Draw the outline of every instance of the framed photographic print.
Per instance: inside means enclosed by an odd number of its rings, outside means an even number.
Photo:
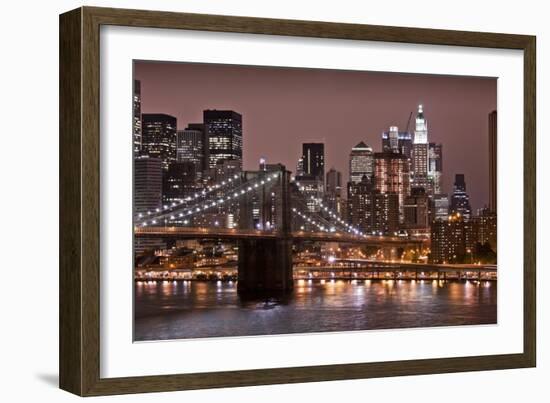
[[[81,396],[530,367],[535,365],[535,38],[531,36],[83,7],[60,16],[60,387]]]

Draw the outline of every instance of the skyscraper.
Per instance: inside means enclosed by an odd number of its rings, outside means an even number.
[[[196,192],[196,164],[192,161],[184,161],[180,162],[174,162],[169,165],[168,171],[165,172],[163,176],[163,194],[162,199],[164,204],[169,204],[173,202],[179,202],[184,200]]]
[[[404,221],[406,228],[413,229],[427,229],[429,226],[429,198],[424,189],[420,188],[415,188],[411,190],[411,195],[405,198],[404,207]]]
[[[202,178],[202,173],[206,168],[206,162],[205,149],[206,144],[203,124],[189,124],[186,129],[177,131],[177,143],[176,148],[177,158],[177,162],[192,162],[195,166],[195,174],[197,179]]]
[[[419,104],[416,119],[416,123],[414,135],[414,140],[412,148],[412,177],[413,187],[422,187],[428,191],[429,185],[428,173],[429,169],[429,154],[428,131],[427,121],[424,116],[423,110],[423,106]]]
[[[442,192],[442,188],[443,186],[442,182],[443,164],[443,148],[442,144],[429,143],[428,164],[428,176],[430,185],[429,186],[431,194],[438,194]]]
[[[447,220],[449,215],[449,199],[447,194],[435,194],[431,199],[431,216],[430,221],[439,220]]]
[[[343,212],[342,203],[342,177],[341,172],[333,168],[331,168],[326,175],[326,193],[325,198],[329,208],[334,211],[336,211],[340,216]]]
[[[386,152],[374,153],[375,178],[374,182],[376,190],[383,194],[393,193],[397,195],[398,199],[399,213],[399,222],[403,222],[404,218],[404,203],[405,199],[410,193],[409,168],[409,162],[406,156],[400,153]]]
[[[398,151],[405,155],[409,159],[411,158],[412,150],[412,134],[409,132],[399,132],[396,127],[397,135],[397,147]],[[390,131],[386,131],[382,133],[382,151],[391,151],[392,149],[390,142],[390,137],[391,129]]]
[[[492,111],[489,115],[489,154],[488,158],[489,162],[489,189],[490,193],[489,200],[489,210],[495,213],[497,212],[497,111]]]
[[[133,93],[133,134],[134,156],[138,156],[141,150],[142,144],[142,139],[141,116],[141,86],[139,80],[134,80]]]
[[[361,141],[361,142],[351,149],[351,152],[349,156],[349,182],[360,183],[365,175],[369,181],[371,181],[374,173],[374,158],[373,149]]]
[[[159,158],[162,162],[162,166],[165,171],[168,170],[168,165],[172,162],[176,162],[176,142],[177,120],[175,117],[165,114],[142,114],[142,154],[155,158]]]
[[[467,221],[471,216],[471,208],[469,200],[469,196],[466,190],[466,184],[464,174],[456,174],[451,202],[451,212],[454,214],[458,213]]]
[[[203,113],[203,119],[208,140],[208,168],[215,168],[219,160],[236,160],[242,170],[242,151],[243,137],[242,116],[237,112],[230,110],[205,110]]]
[[[320,178],[324,182],[325,171],[324,166],[325,165],[324,158],[324,143],[303,143],[302,148],[302,160],[303,166],[304,176],[312,176],[316,178]]]
[[[373,223],[373,186],[371,181],[365,174],[360,182],[348,182],[348,205],[347,209],[348,221],[353,226],[364,232],[371,232]]]
[[[394,235],[399,228],[399,224],[400,220],[399,215],[399,195],[396,193],[382,193],[376,190],[372,194],[372,231],[374,234],[385,235]]]
[[[145,215],[149,212],[154,212],[156,209],[161,207],[162,195],[162,161],[158,158],[153,158],[146,156],[139,156],[134,161],[134,214],[139,217],[140,214]]]
[[[460,262],[463,260],[466,250],[465,222],[462,215],[452,214],[445,220],[436,220],[431,223],[431,246],[430,263],[447,263]]]

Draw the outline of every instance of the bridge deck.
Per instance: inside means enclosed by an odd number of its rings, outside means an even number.
[[[276,231],[234,229],[220,228],[173,227],[136,227],[134,231],[135,236],[140,237],[174,238],[185,239],[199,238],[206,239],[212,238],[219,239],[269,239],[284,238],[284,235]],[[421,245],[426,241],[415,239],[411,239],[400,237],[378,236],[358,236],[332,232],[309,232],[300,231],[293,232],[289,235],[292,239],[328,242],[340,242],[351,243],[372,244],[377,245],[382,244],[389,245],[393,244],[398,245]]]

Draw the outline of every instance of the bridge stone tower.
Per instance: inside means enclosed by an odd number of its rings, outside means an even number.
[[[239,226],[241,230],[260,231],[265,234],[265,238],[239,239],[238,272],[238,292],[242,294],[253,294],[286,293],[293,290],[292,253],[290,192],[290,172],[286,170],[284,166],[279,165],[271,169],[264,171],[244,171],[241,180],[245,183],[251,180],[270,178],[271,186],[264,186],[260,191],[247,193],[240,199],[239,212]]]

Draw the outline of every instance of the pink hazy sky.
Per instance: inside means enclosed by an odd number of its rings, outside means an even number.
[[[257,169],[259,158],[264,156],[269,163],[282,162],[289,170],[294,171],[304,142],[325,142],[326,171],[332,167],[342,172],[344,184],[348,179],[348,159],[351,148],[362,140],[375,150],[381,152],[381,133],[391,126],[397,126],[404,131],[410,112],[414,111],[410,129],[414,130],[414,118],[418,103],[424,104],[424,113],[428,121],[429,141],[443,144],[443,190],[451,194],[455,173],[464,173],[473,208],[477,209],[488,203],[488,114],[497,108],[496,78],[486,78],[311,69],[136,61],[134,65],[134,78],[141,81],[142,113],[165,113],[177,117],[179,130],[185,128],[188,123],[201,122],[203,109],[225,109],[238,111],[243,117],[243,156],[245,169]]]

